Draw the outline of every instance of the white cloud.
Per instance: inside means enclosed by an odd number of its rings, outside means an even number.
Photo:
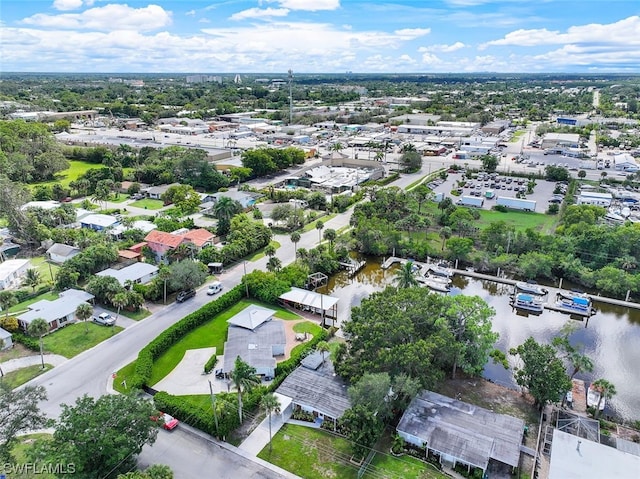
[[[190,10],[186,12],[185,13],[186,16],[194,16],[196,13],[196,11],[192,9],[193,10]]]
[[[232,20],[244,20],[250,18],[263,18],[280,17],[284,17],[288,15],[289,11],[288,9],[284,8],[275,9],[271,8],[262,9],[258,8],[251,8],[234,14],[229,18]]]
[[[436,52],[449,53],[454,52],[463,48],[467,45],[459,41],[451,45],[441,44],[436,44],[418,48],[418,52]]]
[[[400,37],[405,40],[410,40],[421,37],[427,35],[431,33],[431,29],[429,28],[422,29],[418,28],[412,29],[406,28],[408,29],[404,29],[396,30],[394,33]]]
[[[291,10],[314,11],[318,11],[335,10],[340,8],[340,0],[266,0],[270,2],[277,2],[282,8],[286,8]]]
[[[423,64],[430,65],[438,65],[443,63],[442,60],[435,55],[431,53],[425,52],[422,56],[421,60]]]
[[[144,31],[154,30],[171,24],[171,14],[158,5],[149,5],[143,8],[132,8],[126,5],[109,4],[103,7],[92,8],[76,14],[61,14],[55,15],[39,14],[23,19],[21,23],[42,27],[64,29],[80,29],[104,31],[109,31],[121,29],[130,29]]]
[[[53,4],[53,8],[59,10],[63,11],[74,10],[79,8],[84,5],[90,6],[94,3],[93,0],[54,0]]]

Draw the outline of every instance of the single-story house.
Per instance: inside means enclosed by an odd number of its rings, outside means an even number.
[[[83,228],[90,228],[96,231],[102,231],[115,226],[119,224],[119,220],[115,216],[102,214],[90,214],[83,217],[80,221],[80,226]]]
[[[143,190],[144,193],[146,193],[147,197],[153,199],[161,199],[162,195],[172,186],[180,185],[178,183],[174,183],[172,184],[167,184],[149,187]]]
[[[397,427],[397,432],[407,443],[423,448],[439,457],[441,463],[453,468],[457,463],[487,471],[490,463],[494,461],[514,468],[518,467],[525,424],[523,420],[498,413],[426,390],[418,394],[412,401],[404,413]]]
[[[238,356],[255,369],[257,374],[269,378],[275,377],[276,361],[275,357],[284,355],[286,342],[286,338],[284,326],[282,320],[272,320],[276,311],[254,305],[250,305],[228,320],[229,326],[227,340],[224,345],[223,372],[229,374],[234,368],[235,361]]]
[[[158,274],[159,269],[157,266],[147,263],[137,262],[118,270],[109,268],[95,274],[98,276],[110,276],[117,279],[121,286],[125,286],[129,282],[137,284],[145,284],[149,282]]]
[[[327,357],[323,358],[322,353],[316,352],[303,359],[300,366],[288,375],[275,392],[281,399],[283,417],[289,418],[294,410],[298,409],[310,413],[320,421],[331,420],[335,426],[337,421],[351,405],[348,397],[346,384],[343,379],[336,375],[331,360]]]
[[[156,230],[149,232],[145,238],[147,245],[155,255],[158,261],[163,260],[169,252],[178,247],[179,245],[187,240],[182,236]]]
[[[11,259],[0,263],[0,290],[16,288],[20,286],[23,278],[30,265],[30,261],[27,259]]]
[[[0,347],[0,350],[4,350],[13,347],[12,334],[4,329],[0,328],[0,344],[2,344],[2,347]]]
[[[47,249],[46,254],[48,260],[52,262],[57,264],[61,264],[78,254],[81,250],[76,247],[64,244],[58,243],[54,243],[51,247]]]
[[[27,331],[29,324],[34,320],[38,318],[44,319],[49,325],[51,331],[75,322],[75,312],[78,306],[83,303],[89,303],[94,299],[94,295],[81,290],[69,289],[61,292],[58,299],[52,301],[48,300],[41,300],[28,306],[29,311],[17,316],[19,326],[22,330]]]

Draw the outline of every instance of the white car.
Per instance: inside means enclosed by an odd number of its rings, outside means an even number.
[[[101,314],[92,318],[93,322],[104,325],[105,326],[112,326],[116,323],[115,318],[108,313],[101,313]]]
[[[217,281],[208,286],[207,295],[214,295],[220,292],[220,290],[221,292],[223,287],[221,282]]]

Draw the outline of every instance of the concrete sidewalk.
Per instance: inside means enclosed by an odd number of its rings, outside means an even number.
[[[5,374],[25,367],[42,364],[40,355],[34,355],[14,359],[0,363],[0,366]],[[55,367],[58,366],[67,361],[67,358],[59,355],[51,354],[44,354],[44,364],[50,364]]]
[[[264,447],[268,445],[270,440],[269,431],[269,417],[267,416],[237,448],[255,457]],[[284,424],[285,420],[282,414],[271,414],[271,432],[272,436],[276,434]]]

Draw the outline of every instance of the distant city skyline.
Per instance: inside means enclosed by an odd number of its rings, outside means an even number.
[[[173,73],[271,73],[282,76],[290,69],[299,73],[506,73],[640,73],[640,0],[368,0],[127,0],[2,0],[0,24],[0,68],[2,72]]]

